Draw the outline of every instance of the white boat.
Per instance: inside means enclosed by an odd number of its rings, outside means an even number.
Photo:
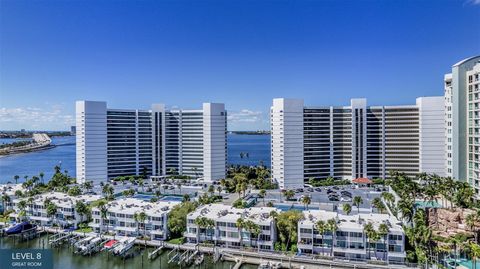
[[[194,261],[194,264],[198,266],[199,265],[201,265],[204,260],[204,254],[201,254],[197,256]]]
[[[85,238],[84,238],[80,240],[74,244],[74,247],[79,248],[84,245],[89,243],[89,242],[95,238],[96,237],[90,236]]]
[[[122,255],[126,253],[130,248],[132,248],[135,242],[135,238],[131,238],[127,237],[119,240],[119,244],[118,245],[114,247],[113,252],[116,255]]]
[[[84,253],[90,253],[92,249],[102,241],[102,239],[98,237],[96,237],[86,243],[78,247],[79,252]]]

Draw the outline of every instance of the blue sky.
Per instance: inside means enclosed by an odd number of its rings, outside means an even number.
[[[273,97],[304,98],[307,105],[347,105],[352,97],[367,97],[370,105],[413,104],[417,96],[443,95],[443,76],[455,62],[467,57],[480,54],[480,0],[454,1],[247,1],[43,1],[1,0],[0,5],[0,129],[39,129],[64,130],[74,123],[74,100],[106,100],[111,108],[148,108],[152,102],[185,108],[199,108],[202,102],[225,102],[229,112],[229,130],[268,129],[268,113]]]

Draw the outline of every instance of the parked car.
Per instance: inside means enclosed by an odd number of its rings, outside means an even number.
[[[349,192],[347,191],[343,191],[340,193],[344,196],[347,196],[351,198],[352,196],[353,195]]]
[[[317,192],[321,192],[323,190],[320,188],[315,188],[316,193]]]

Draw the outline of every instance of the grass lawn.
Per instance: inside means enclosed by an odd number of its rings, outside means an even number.
[[[92,204],[91,202],[89,206],[92,208],[95,207],[97,207],[101,201],[109,202],[105,199],[103,198],[95,201],[92,202]]]
[[[93,228],[91,227],[85,227],[87,228],[77,229],[76,232],[87,233],[93,232]]]
[[[166,242],[173,244],[182,244],[184,241],[184,237],[177,237],[179,238],[175,238],[171,239],[168,241]]]

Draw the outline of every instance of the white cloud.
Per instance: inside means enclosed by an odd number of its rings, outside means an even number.
[[[480,0],[467,0],[465,3],[467,4],[474,5],[480,5]]]
[[[0,107],[0,129],[15,130],[21,129],[34,130],[68,130],[69,126],[74,125],[75,121],[74,116],[66,112],[63,105],[58,104],[54,104],[44,108],[32,107],[27,107],[23,108],[19,107],[15,108]]]
[[[242,110],[235,112],[236,111],[230,112],[229,110],[227,120],[231,123],[241,123],[239,122],[255,123],[263,121],[263,113],[260,111],[254,111],[246,109],[242,109]]]

